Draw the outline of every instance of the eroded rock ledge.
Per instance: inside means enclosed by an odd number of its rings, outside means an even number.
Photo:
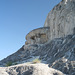
[[[48,65],[44,64],[20,64],[18,65],[9,67],[3,68],[0,67],[0,75],[66,75],[61,72],[52,68],[49,68]]]
[[[15,62],[22,65],[13,66],[4,68],[1,67],[0,69],[0,73],[5,75],[25,75],[23,74],[28,75],[64,75],[61,73],[59,73],[55,70],[56,69],[61,71],[62,72],[66,74],[67,75],[75,75],[75,0],[62,0],[58,5],[54,7],[52,11],[50,12],[49,13],[45,22],[45,23],[44,27],[33,30],[27,34],[26,39],[27,40],[24,46],[18,50],[18,51],[4,59],[0,61],[0,66],[5,66],[8,62],[12,61],[13,63]],[[42,65],[41,63],[41,65],[35,64],[22,64],[23,63],[31,62],[36,58],[38,57],[42,62],[43,62],[46,64]],[[49,67],[44,65],[47,64],[49,64],[49,66]],[[53,67],[50,69],[51,68],[49,68],[50,67]],[[55,69],[51,69],[54,68],[55,68]]]
[[[40,27],[42,28],[35,29],[30,32],[26,35],[26,40],[27,40],[25,44],[25,45],[32,44],[42,44],[46,43],[49,39],[48,34],[49,36],[50,27]]]

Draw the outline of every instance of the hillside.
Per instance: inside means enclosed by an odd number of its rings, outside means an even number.
[[[75,75],[75,36],[74,32],[75,34],[74,28],[75,30],[75,0],[62,0],[59,4],[54,7],[49,13],[45,22],[45,23],[44,27],[38,28],[33,30],[27,34],[26,39],[25,45],[24,45],[16,52],[11,55],[0,61],[0,69],[1,73],[0,75]],[[38,59],[36,60],[39,60],[34,62],[34,60]],[[11,67],[6,67],[6,66],[10,66]],[[12,63],[10,64],[7,63]]]

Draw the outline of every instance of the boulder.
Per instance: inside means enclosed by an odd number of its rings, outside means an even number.
[[[3,68],[0,69],[0,75],[66,75],[61,72],[52,68],[49,68],[48,65],[44,64],[20,64],[18,65],[9,67]]]

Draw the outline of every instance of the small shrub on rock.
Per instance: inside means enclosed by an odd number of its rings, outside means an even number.
[[[41,60],[39,59],[35,59],[31,62],[34,64],[39,63],[41,63]]]

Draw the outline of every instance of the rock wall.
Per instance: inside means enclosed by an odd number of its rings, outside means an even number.
[[[48,30],[51,28],[47,27],[40,27],[42,28],[35,29],[30,32],[26,35],[26,40],[27,40],[25,44],[25,45],[32,44],[42,44],[46,43],[49,39],[49,37],[48,36],[50,31]]]
[[[63,0],[51,10],[48,15],[45,22],[44,27],[33,30],[27,34],[26,39],[27,40],[25,44],[27,45],[30,44],[43,44],[47,42],[49,40],[54,40],[52,39],[57,38],[64,37],[71,34],[75,34],[75,0]]]
[[[67,36],[65,35],[75,34],[75,0],[63,0],[51,10],[48,15],[45,22],[44,27],[50,27],[50,34],[49,37],[50,35],[50,40],[53,40],[51,39]]]

